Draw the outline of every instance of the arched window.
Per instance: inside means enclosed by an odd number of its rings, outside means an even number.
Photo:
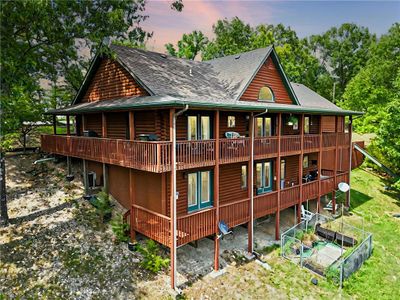
[[[264,101],[274,101],[274,97],[273,92],[269,87],[265,86],[260,89],[258,99]]]

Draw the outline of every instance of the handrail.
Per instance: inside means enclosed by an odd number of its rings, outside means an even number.
[[[178,216],[177,219],[180,220],[188,218],[201,214],[203,214],[210,211],[214,211],[215,209],[215,207],[209,207],[211,208],[207,208],[194,212],[181,216]]]
[[[170,217],[167,216],[153,211],[138,205],[134,204],[133,207],[147,212],[148,213],[152,214],[165,219],[168,220],[170,220]]]

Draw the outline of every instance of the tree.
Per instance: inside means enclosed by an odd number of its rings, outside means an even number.
[[[338,103],[343,108],[361,111],[366,113],[364,117],[354,121],[355,130],[359,132],[378,132],[383,120],[387,118],[387,114],[386,107],[397,97],[399,87],[396,79],[399,75],[400,65],[400,54],[399,50],[400,40],[400,24],[396,22],[389,30],[389,32],[381,37],[379,42],[370,48],[370,58],[363,69],[351,80],[347,86],[342,101]]]
[[[335,94],[339,100],[347,84],[361,69],[366,63],[370,56],[369,51],[370,47],[376,42],[376,36],[370,33],[367,28],[350,23],[344,23],[339,28],[333,27],[321,35],[314,35],[310,37],[309,44],[316,56],[320,58],[322,63],[326,68],[336,79],[338,83]]]
[[[194,60],[198,54],[204,50],[208,42],[207,37],[200,31],[194,31],[189,34],[183,34],[182,39],[178,41],[177,45],[178,49],[176,50],[173,44],[169,43],[165,45],[166,48],[169,54],[176,57],[189,59]]]

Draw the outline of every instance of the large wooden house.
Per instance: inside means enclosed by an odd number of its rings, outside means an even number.
[[[131,237],[135,240],[135,233],[140,233],[170,248],[172,285],[175,286],[176,248],[205,237],[215,237],[215,268],[218,269],[219,245],[219,225],[221,221],[232,227],[248,224],[248,252],[253,252],[253,220],[274,213],[276,222],[276,240],[279,236],[280,211],[310,200],[320,201],[321,196],[336,192],[338,182],[349,182],[351,167],[351,118],[359,112],[342,110],[304,85],[290,82],[284,72],[273,47],[261,49],[202,62],[180,59],[158,53],[118,46],[110,46],[115,53],[112,57],[96,56],[72,106],[48,112],[56,119],[57,115],[66,116],[68,127],[66,135],[43,135],[41,148],[46,152],[83,159],[84,180],[88,186],[87,172],[95,172],[96,176],[91,176],[92,184],[102,185],[126,208],[131,230]],[[76,129],[71,130],[69,125],[73,119]]]

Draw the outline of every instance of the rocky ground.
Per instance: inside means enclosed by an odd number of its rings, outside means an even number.
[[[126,244],[115,244],[110,226],[102,224],[93,207],[86,201],[82,199],[82,186],[78,177],[70,183],[65,180],[65,163],[50,162],[33,165],[33,161],[41,157],[37,154],[23,155],[15,154],[6,158],[8,208],[11,224],[5,228],[0,228],[0,299],[5,298],[48,299],[125,299],[163,297],[169,297],[171,292],[168,287],[168,274],[153,275],[139,267],[140,255],[127,249]],[[73,173],[77,174],[78,169]]]

